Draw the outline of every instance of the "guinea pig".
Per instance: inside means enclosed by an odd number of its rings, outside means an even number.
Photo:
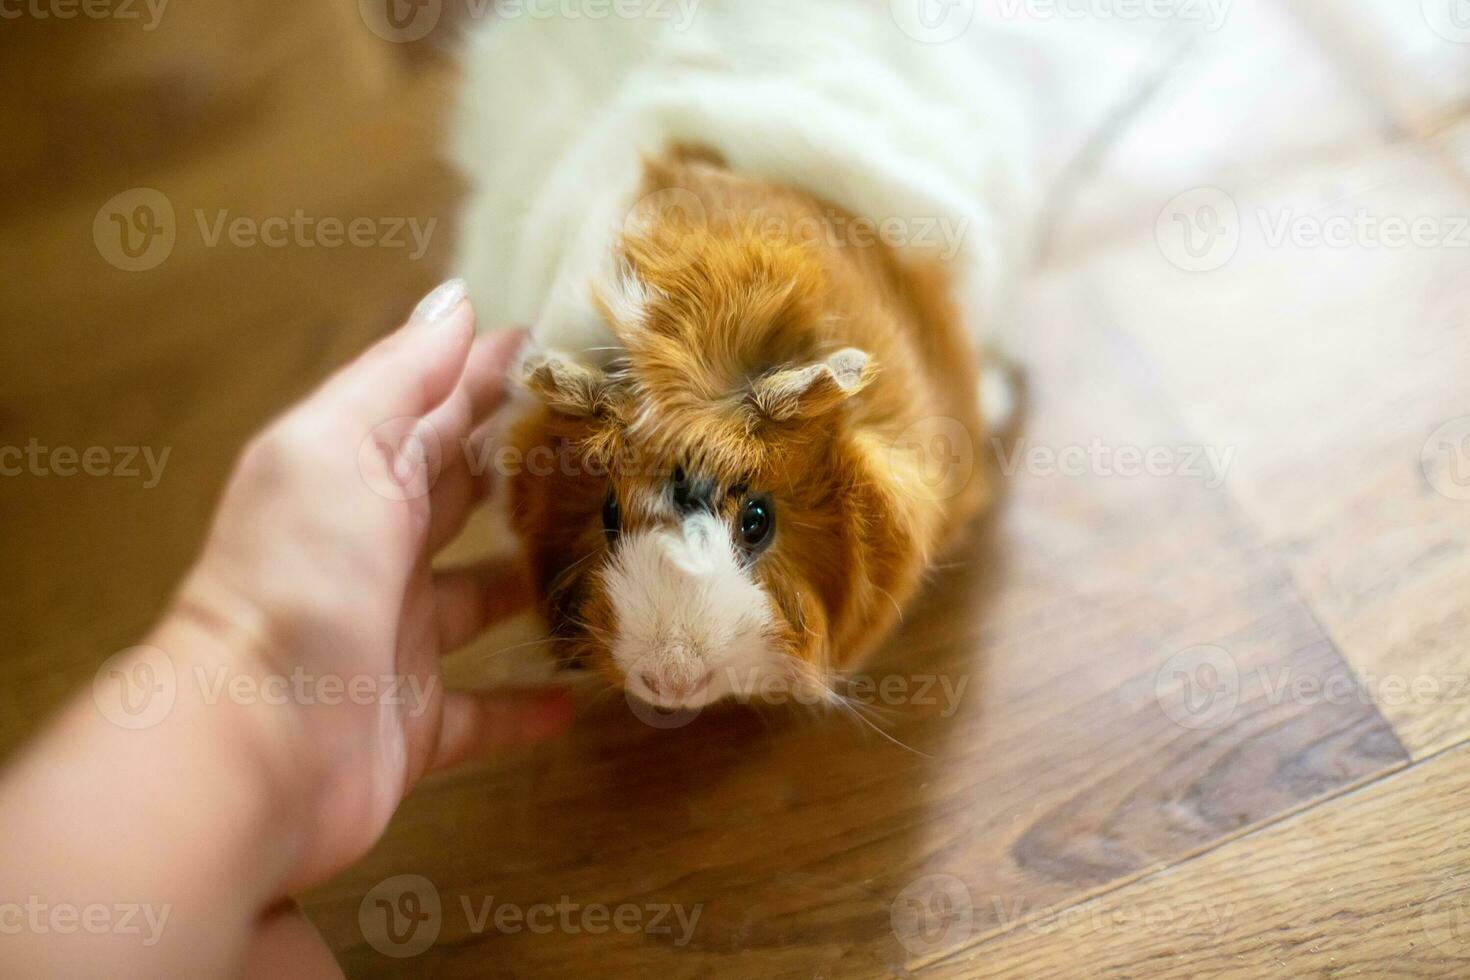
[[[665,709],[691,708],[784,685],[822,690],[886,639],[939,552],[991,498],[976,330],[996,298],[1027,191],[1009,154],[1015,125],[995,103],[1000,90],[973,59],[907,39],[879,5],[821,0],[790,10],[758,2],[705,0],[692,24],[564,19],[495,25],[471,41],[457,159],[473,189],[462,225],[459,262],[483,319],[531,322],[533,341],[517,372],[527,394],[513,409],[504,438],[523,465],[506,475],[508,516],[524,551],[559,658],[590,667],[637,698]]]

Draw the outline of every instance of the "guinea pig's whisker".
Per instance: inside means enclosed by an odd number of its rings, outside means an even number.
[[[875,720],[891,724],[896,720],[893,712],[890,707],[855,701],[851,699],[846,699],[854,709]]]
[[[572,642],[568,639],[555,637],[539,638],[505,646],[489,652],[484,656],[495,656],[512,651],[529,647],[560,642]]]
[[[558,573],[547,588],[548,593],[555,594],[565,589],[568,585],[580,566],[601,553],[601,549],[597,549],[578,559]]]
[[[933,759],[933,756],[916,749],[900,740],[863,714],[854,703],[834,691],[832,704],[844,710],[851,717],[896,746],[924,758]]]
[[[577,616],[567,615],[566,622],[570,625],[582,630],[592,633],[596,628],[584,619]]]
[[[580,566],[601,553],[601,548],[592,551],[576,560],[561,571],[558,575],[556,581],[560,582],[580,567]]]
[[[821,635],[810,629],[806,622],[805,617],[804,608],[800,605],[801,593],[797,592],[796,596],[798,604],[796,608],[796,618],[801,629],[808,634],[819,639]],[[792,660],[796,660],[788,653],[783,654]]]
[[[618,688],[610,684],[589,698],[587,703],[588,709],[597,706],[607,700],[609,696],[618,691]]]
[[[875,585],[873,587],[887,597],[894,607],[899,619],[901,625],[904,621],[904,616],[903,611],[895,597],[891,593],[879,586]]]
[[[969,565],[964,562],[949,562],[947,563],[936,563],[930,566],[930,571],[946,571],[965,568]]]
[[[844,695],[836,688],[835,683],[847,679],[837,672],[826,672],[827,681],[808,663],[784,651],[778,655],[788,661],[798,676],[812,680],[822,692],[824,696],[820,704],[829,709],[835,709],[845,714],[861,726],[868,728],[896,746],[925,758],[933,757],[905,743],[881,726],[874,718],[886,722],[892,720],[875,706],[856,701]],[[815,713],[817,704],[808,705]]]
[[[578,617],[568,617],[567,622],[571,625],[581,629],[600,640],[605,644],[611,646],[611,637],[604,631],[598,628]]]

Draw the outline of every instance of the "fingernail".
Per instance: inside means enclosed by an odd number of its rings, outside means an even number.
[[[444,321],[464,302],[467,296],[467,283],[461,278],[454,278],[441,284],[423,298],[415,308],[410,318],[412,322],[432,324]]]

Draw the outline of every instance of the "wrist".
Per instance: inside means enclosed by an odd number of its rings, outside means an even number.
[[[202,687],[201,678],[232,675],[248,662],[218,631],[203,628],[178,610],[159,624],[144,644],[107,663],[88,692],[72,703],[56,725],[16,760],[0,789],[0,820],[14,846],[0,847],[0,882],[53,904],[135,906],[151,911],[159,923],[157,932],[144,936],[118,931],[57,937],[38,933],[11,937],[6,947],[14,962],[48,964],[36,972],[98,972],[97,962],[149,964],[130,972],[169,975],[182,972],[226,973],[241,954],[259,910],[280,894],[300,862],[302,817],[292,806],[282,738],[249,707]],[[203,956],[213,965],[208,970],[183,969]]]
[[[319,781],[317,756],[306,736],[300,713],[287,697],[275,696],[273,683],[284,673],[275,662],[279,641],[270,625],[245,603],[234,604],[197,574],[190,575],[150,642],[167,651],[175,665],[179,698],[206,716],[205,733],[223,755],[221,761],[260,804],[251,810],[263,816],[266,834],[293,851],[306,832],[313,786]]]
[[[180,779],[177,785],[192,798],[206,794],[231,801],[228,813],[194,821],[199,828],[219,827],[227,838],[222,848],[253,856],[245,880],[255,879],[259,897],[274,901],[294,867],[304,834],[303,792],[305,757],[294,758],[293,712],[262,701],[250,691],[259,691],[265,669],[245,639],[214,627],[189,608],[177,605],[157,626],[145,644],[167,656],[173,667],[172,708],[167,719],[159,725],[159,734],[182,765],[208,769],[210,781],[202,786]]]

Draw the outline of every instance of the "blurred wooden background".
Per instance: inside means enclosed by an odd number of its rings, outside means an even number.
[[[848,718],[774,709],[714,711],[673,732],[644,726],[619,703],[590,705],[568,739],[532,754],[433,780],[409,803],[372,856],[305,900],[352,975],[447,975],[876,976],[918,971],[949,975],[1464,975],[1470,971],[1469,661],[1470,519],[1470,387],[1470,232],[1454,231],[1470,208],[1470,14],[1458,0],[1327,5],[1310,0],[1239,0],[1219,31],[1205,32],[1062,214],[1048,263],[1026,288],[1020,315],[1035,403],[1029,446],[1200,447],[1233,454],[1222,488],[1192,477],[1063,476],[1023,467],[965,555],[943,570],[871,674],[915,689],[924,677],[965,685],[957,703],[907,696],[872,720],[905,749]],[[169,3],[159,19],[21,17],[0,21],[0,164],[8,178],[0,195],[0,447],[145,447],[169,453],[161,479],[28,473],[0,478],[0,523],[5,543],[0,744],[8,753],[112,653],[137,641],[195,548],[231,459],[250,431],[400,317],[446,270],[458,187],[438,156],[453,79],[451,3],[440,29],[413,44],[384,41],[351,3],[203,3]],[[436,221],[427,250],[210,245],[195,217],[292,215]],[[687,943],[674,931],[498,930],[475,920],[487,900],[523,907],[569,904],[700,909]],[[139,272],[95,224],[116,194],[155,188],[175,210],[176,240],[164,259]],[[1228,260],[1196,272],[1170,235],[1170,200],[1215,187],[1238,209],[1239,247]],[[1362,214],[1435,221],[1442,237],[1430,247],[1271,242],[1276,222]],[[424,888],[441,901],[432,945],[398,959],[363,898]],[[1201,645],[1225,650],[1229,700],[1216,715],[1191,715],[1175,671]]]

